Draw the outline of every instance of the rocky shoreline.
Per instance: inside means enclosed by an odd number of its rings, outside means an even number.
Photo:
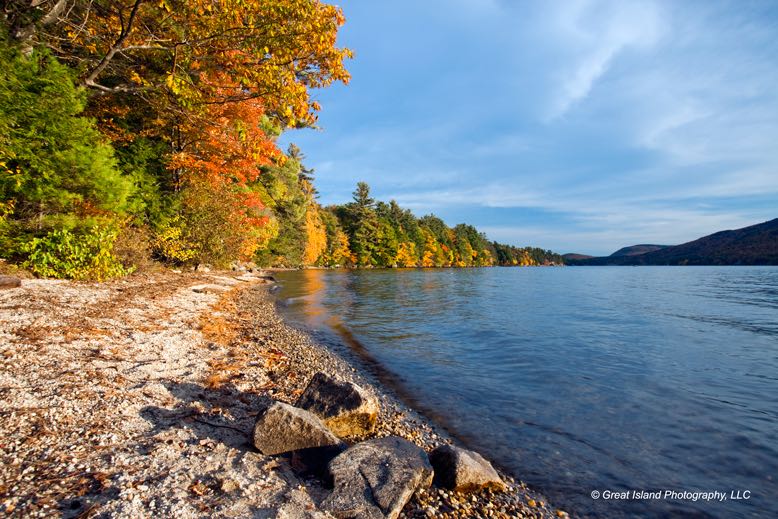
[[[274,402],[296,405],[316,373],[365,388],[378,402],[374,429],[345,439],[344,445],[370,446],[380,438],[395,437],[429,453],[452,440],[374,382],[363,369],[315,341],[310,335],[286,325],[276,312],[266,276],[229,273],[157,274],[98,284],[24,279],[22,286],[0,291],[0,403],[2,407],[2,443],[0,449],[0,511],[11,517],[132,517],[155,516],[196,517],[329,517],[327,499],[333,494],[328,476],[308,471],[296,456],[262,454],[253,444],[254,425]],[[500,474],[504,487],[461,492],[423,483],[400,513],[399,517],[567,517],[565,512],[552,508],[545,500],[505,474]]]

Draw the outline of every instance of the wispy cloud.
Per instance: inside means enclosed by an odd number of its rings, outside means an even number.
[[[558,86],[546,120],[552,120],[561,117],[576,103],[586,98],[596,83],[608,70],[618,55],[632,49],[647,49],[655,44],[661,33],[661,16],[657,4],[648,2],[609,2],[581,0],[564,4],[558,13],[556,26],[548,33],[565,42],[567,51],[573,51],[573,58],[556,73]]]

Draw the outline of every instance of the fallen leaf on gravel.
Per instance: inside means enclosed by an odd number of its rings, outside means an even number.
[[[201,482],[200,483],[199,481],[189,487],[189,490],[193,493],[199,496],[202,496],[208,492],[208,487]]]

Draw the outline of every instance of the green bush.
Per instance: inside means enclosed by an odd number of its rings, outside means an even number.
[[[6,256],[11,246],[9,218],[13,211],[13,203],[0,200],[0,259]]]
[[[52,230],[40,238],[34,238],[22,247],[27,258],[22,265],[38,277],[102,281],[111,278],[129,274],[134,269],[124,267],[114,254],[113,250],[118,234],[115,228],[108,226],[95,226],[75,232],[65,229]]]

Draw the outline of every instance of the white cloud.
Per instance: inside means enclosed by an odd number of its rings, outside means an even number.
[[[560,118],[577,103],[588,97],[596,83],[607,71],[619,54],[631,48],[638,49],[651,48],[657,41],[661,33],[661,18],[658,6],[651,2],[619,2],[579,1],[561,4],[564,8],[559,11],[556,30],[550,32],[551,37],[560,38],[573,56],[571,62],[563,65],[556,78],[558,84],[546,120],[550,121]]]

